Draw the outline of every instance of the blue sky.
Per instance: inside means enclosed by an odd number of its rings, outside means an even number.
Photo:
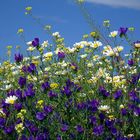
[[[92,30],[88,25],[82,15],[78,7],[73,2],[73,0],[1,0],[0,7],[0,15],[1,19],[0,24],[0,58],[4,58],[6,53],[6,46],[11,45],[15,48],[16,44],[22,46],[22,50],[24,54],[27,47],[24,43],[16,33],[17,33],[18,28],[23,28],[25,32],[25,37],[27,41],[33,40],[34,37],[39,37],[41,41],[48,40],[48,36],[39,25],[28,16],[24,15],[25,9],[24,11],[25,7],[29,6],[33,6],[33,14],[39,18],[43,24],[48,24],[52,25],[53,31],[59,31],[63,37],[65,37],[66,44],[69,46],[76,42],[80,41],[83,34],[88,33]],[[140,39],[140,15],[139,17],[140,9],[140,0],[86,0],[86,6],[95,21],[97,25],[101,26],[103,21],[103,20],[107,19],[111,20],[112,30],[117,30],[120,26],[127,27],[132,26],[136,28],[135,35],[135,40]],[[13,49],[13,53],[15,53],[15,49]]]

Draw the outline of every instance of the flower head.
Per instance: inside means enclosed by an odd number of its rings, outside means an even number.
[[[61,128],[62,133],[63,132],[67,131],[69,127],[67,126],[69,125],[63,124]]]
[[[133,66],[134,65],[134,61],[135,60],[132,59],[128,60],[128,64],[129,66]]]
[[[22,56],[19,52],[19,54],[15,54],[15,62],[18,63],[22,62],[23,60],[23,54]]]
[[[104,129],[102,125],[98,125],[100,126],[95,126],[93,130],[94,135],[99,136],[103,134],[104,133]]]
[[[105,112],[109,110],[111,108],[107,105],[101,105],[98,109],[101,111],[105,111]]]
[[[122,96],[122,92],[123,91],[119,90],[115,92],[113,96],[114,96],[114,99],[117,99],[121,97]]]
[[[81,125],[77,125],[76,128],[77,132],[81,133],[85,130],[84,129]]]
[[[39,46],[39,38],[34,38],[34,40],[32,42],[32,46],[37,47]]]
[[[46,114],[42,112],[37,112],[36,114],[36,118],[41,121],[46,117]]]
[[[120,35],[119,33],[120,37],[121,37],[125,36],[128,30],[128,28],[120,27],[119,31]]]
[[[5,103],[10,104],[14,104],[15,102],[18,98],[14,95],[12,96],[10,96],[6,98]]]
[[[113,38],[117,36],[118,35],[118,31],[112,31],[114,32],[110,32],[109,37],[113,37]]]
[[[135,43],[134,41],[134,47],[136,48],[140,48],[140,41],[136,41]]]
[[[65,58],[65,53],[63,52],[58,52],[58,58],[61,59]]]
[[[25,86],[26,84],[26,78],[24,77],[20,77],[18,83],[20,86],[21,87]]]

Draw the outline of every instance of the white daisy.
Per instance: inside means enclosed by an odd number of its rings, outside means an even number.
[[[6,98],[5,103],[10,104],[14,104],[15,102],[18,98],[14,95],[12,96],[10,96]]]
[[[105,111],[105,112],[109,110],[111,108],[109,106],[105,105],[101,105],[98,109],[101,111]]]
[[[110,32],[109,37],[113,37],[113,38],[117,36],[118,35],[118,31],[112,31],[114,32]]]

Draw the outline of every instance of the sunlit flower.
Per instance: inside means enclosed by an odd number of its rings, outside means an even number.
[[[136,41],[135,43],[134,41],[134,47],[136,48],[140,48],[140,41]]]
[[[18,30],[17,34],[21,34],[25,31],[21,28],[19,29]]]
[[[59,33],[60,32],[55,32],[51,35],[58,38],[60,38],[61,37]]]
[[[48,45],[48,41],[44,41],[41,45],[43,47],[47,47]]]
[[[51,83],[50,86],[52,89],[56,89],[58,86],[58,84],[56,83]]]
[[[92,45],[90,47],[94,48],[98,48],[98,47],[102,46],[102,43],[99,41],[94,41]]]
[[[113,38],[117,36],[118,32],[119,31],[112,31],[114,32],[110,32],[109,37],[113,37]]]
[[[5,103],[10,104],[14,104],[15,102],[18,98],[14,95],[12,96],[10,96],[6,98]]]
[[[107,105],[101,105],[101,107],[100,105],[98,109],[101,111],[106,111],[104,112],[109,111],[110,107]]]
[[[82,58],[86,58],[87,56],[87,54],[84,54],[79,56]]]
[[[103,54],[107,56],[113,56],[115,53],[112,47],[108,45],[104,47]]]
[[[15,126],[15,131],[16,129],[17,133],[21,133],[24,129],[24,127],[23,123],[20,123]]]

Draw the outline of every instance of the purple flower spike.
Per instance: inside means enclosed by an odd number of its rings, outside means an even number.
[[[94,135],[99,136],[103,134],[104,133],[104,129],[102,125],[98,125],[100,126],[96,126],[93,130]]]
[[[22,62],[23,60],[23,54],[22,56],[19,52],[19,54],[15,54],[15,62],[18,63]]]
[[[14,126],[12,125],[10,126],[5,127],[4,132],[7,134],[11,134],[14,130]]]
[[[115,92],[113,96],[114,96],[114,99],[118,99],[122,96],[122,92],[123,91],[119,90]]]
[[[125,36],[128,30],[128,28],[120,27],[119,31],[120,35],[120,37],[121,37]]]
[[[46,115],[45,113],[41,112],[37,112],[36,114],[36,118],[41,121],[44,119],[45,119]]]
[[[133,66],[134,64],[134,63],[133,59],[129,59],[131,60],[128,60],[128,64],[129,66]]]
[[[68,130],[68,125],[63,124],[61,128],[61,131],[64,132]]]
[[[42,84],[42,88],[44,91],[49,89],[50,87],[50,86],[49,82],[46,82]]]
[[[53,110],[52,106],[49,106],[45,105],[44,108],[44,112],[47,114],[52,112]]]
[[[30,73],[34,73],[36,71],[36,67],[34,63],[32,63],[28,66],[27,71]]]
[[[25,86],[26,84],[26,78],[24,77],[20,77],[18,83],[19,84],[21,88]]]
[[[24,97],[31,97],[35,95],[35,90],[32,88],[28,87],[24,92]]]
[[[63,52],[58,52],[58,58],[61,59],[65,58],[65,53]]]
[[[49,91],[48,95],[51,99],[52,98],[58,97],[58,95],[52,91]]]
[[[107,91],[106,90],[103,86],[102,86],[99,87],[99,92],[105,97],[111,96],[109,95],[111,94]]]
[[[38,47],[39,45],[39,38],[34,38],[33,42],[32,40],[32,44],[34,47]]]
[[[81,133],[85,130],[84,129],[81,125],[77,125],[76,128],[77,132]]]
[[[113,135],[117,135],[117,129],[114,127],[111,128],[111,132]]]
[[[61,92],[64,94],[69,97],[70,95],[71,97],[72,92],[66,85]]]

